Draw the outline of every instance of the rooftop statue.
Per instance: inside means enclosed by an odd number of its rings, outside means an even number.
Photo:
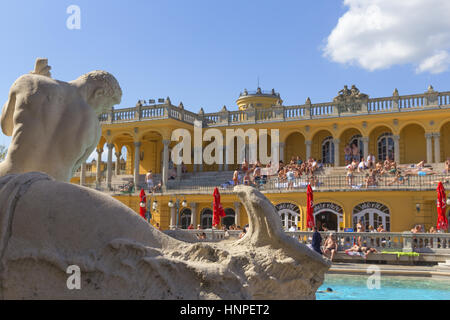
[[[347,85],[344,85],[344,89],[340,90],[337,95],[332,101],[337,104],[340,113],[345,112],[355,112],[361,110],[361,101],[368,99],[368,95],[361,93],[359,89],[354,85],[349,90]]]
[[[239,185],[234,189],[249,215],[249,230],[241,240],[213,243],[189,243],[177,240],[159,231],[122,203],[101,192],[65,182],[69,174],[98,142],[98,113],[108,109],[120,101],[121,89],[114,77],[105,71],[95,71],[68,83],[51,79],[39,74],[21,76],[13,85],[2,115],[2,129],[14,136],[8,152],[8,161],[0,176],[0,299],[269,299],[314,299],[316,290],[322,283],[330,264],[319,255],[283,232],[280,218],[271,202],[255,188]],[[81,290],[68,290],[68,266],[78,266],[81,271]],[[35,94],[31,95],[32,88],[36,88]]]

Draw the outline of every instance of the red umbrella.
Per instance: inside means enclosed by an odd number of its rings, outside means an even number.
[[[139,212],[141,217],[145,219],[146,213],[146,195],[144,189],[141,189],[140,194],[140,210]]]
[[[313,211],[314,204],[313,203],[313,191],[310,185],[308,183],[307,190],[307,228],[313,228],[315,224],[314,222]]]
[[[448,228],[448,221],[446,215],[446,197],[445,190],[443,186],[442,182],[439,182],[437,189],[438,196],[437,201],[437,209],[438,213],[437,228],[439,230],[446,231]]]
[[[220,222],[220,217],[224,217],[225,215],[225,213],[222,206],[220,202],[220,194],[218,189],[217,186],[214,190],[213,197],[214,195],[213,208],[213,226],[217,226]]]

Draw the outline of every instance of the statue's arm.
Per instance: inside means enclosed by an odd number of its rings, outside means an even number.
[[[12,89],[9,94],[7,102],[4,105],[2,110],[1,119],[1,125],[2,131],[6,136],[10,136],[12,135],[14,126],[13,119],[15,109],[16,99],[16,94],[12,87]]]

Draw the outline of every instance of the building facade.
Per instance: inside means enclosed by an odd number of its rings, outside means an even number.
[[[163,185],[164,192],[153,196],[159,205],[152,218],[165,229],[177,226],[184,227],[191,223],[208,227],[212,218],[212,192],[203,192],[195,188],[171,188],[169,178],[171,171],[176,171],[177,180],[182,176],[181,166],[174,166],[170,158],[171,151],[179,141],[172,141],[172,131],[182,128],[194,135],[194,125],[199,123],[203,130],[213,128],[219,130],[225,137],[227,129],[244,129],[267,130],[265,141],[258,137],[257,144],[267,143],[269,151],[273,146],[270,129],[279,129],[278,147],[280,159],[287,163],[292,157],[299,156],[302,160],[312,157],[335,169],[334,174],[343,174],[339,170],[345,163],[345,149],[347,145],[356,145],[360,156],[365,158],[372,153],[379,162],[388,157],[403,165],[417,163],[423,160],[442,171],[442,164],[450,155],[450,92],[437,92],[430,86],[425,93],[401,96],[396,89],[390,97],[370,98],[353,86],[350,90],[346,86],[331,102],[314,104],[308,98],[303,105],[284,106],[279,93],[274,90],[266,92],[259,88],[254,92],[243,91],[237,100],[238,111],[230,111],[225,106],[217,113],[205,113],[202,109],[197,113],[186,110],[181,102],[177,107],[168,98],[158,103],[141,101],[133,108],[117,109],[101,116],[102,136],[97,147],[98,158],[95,164],[84,165],[78,175],[73,178],[74,183],[88,184],[95,181],[112,189],[119,176],[128,176],[133,179],[136,185],[142,184],[142,176],[150,170]],[[362,217],[367,224],[376,225],[382,224],[391,231],[405,231],[418,222],[428,228],[437,220],[435,184],[422,184],[408,188],[383,188],[375,190],[319,189],[315,192],[315,213],[317,220],[326,223],[332,229],[352,228],[356,220]],[[293,191],[275,190],[263,191],[276,207],[285,226],[296,225],[302,229],[306,229],[306,190],[300,188]],[[238,165],[236,143],[234,143],[234,164],[193,164],[195,151],[192,147],[191,163],[186,163],[187,175],[191,177],[191,183],[195,186],[195,177],[221,177]],[[221,198],[228,215],[224,220],[225,224],[245,225],[247,220],[245,211],[234,194],[224,192]],[[138,212],[139,198],[132,195],[114,195],[118,199]],[[176,194],[182,194],[188,206],[169,208],[167,202],[176,200]],[[103,152],[107,152],[107,163],[101,161]],[[203,149],[211,142],[203,141]],[[113,153],[117,160],[113,163]]]

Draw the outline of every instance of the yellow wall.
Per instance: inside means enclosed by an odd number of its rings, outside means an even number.
[[[416,224],[424,224],[427,230],[436,224],[437,217],[436,202],[436,191],[348,191],[346,192],[314,192],[314,201],[317,205],[322,202],[332,202],[342,207],[344,222],[342,227],[346,228],[350,228],[354,227],[352,218],[353,210],[357,205],[363,202],[378,202],[388,207],[390,212],[391,232],[401,232],[410,230]],[[299,225],[302,230],[306,230],[306,192],[292,192],[288,193],[265,193],[274,205],[281,203],[292,203],[298,206],[300,210],[300,218]],[[156,196],[158,203],[158,213],[153,213],[153,221],[159,223],[163,229],[168,229],[170,222],[170,212],[167,202],[176,198],[170,195]],[[197,222],[200,223],[200,217],[201,213],[204,208],[212,208],[212,195],[205,195],[187,195],[185,198],[188,203],[197,202]],[[120,195],[114,197],[132,209],[138,214],[139,210],[139,196]],[[233,194],[224,194],[221,196],[223,208],[234,208],[234,202],[238,201],[237,196]],[[241,205],[240,214],[240,225],[243,226],[248,223],[248,218],[244,207]],[[420,211],[416,211],[416,204],[420,204]]]
[[[419,125],[415,124],[411,124],[403,128],[400,134],[400,159],[401,163],[417,163],[423,160],[426,160],[426,143],[425,132],[423,128]]]

